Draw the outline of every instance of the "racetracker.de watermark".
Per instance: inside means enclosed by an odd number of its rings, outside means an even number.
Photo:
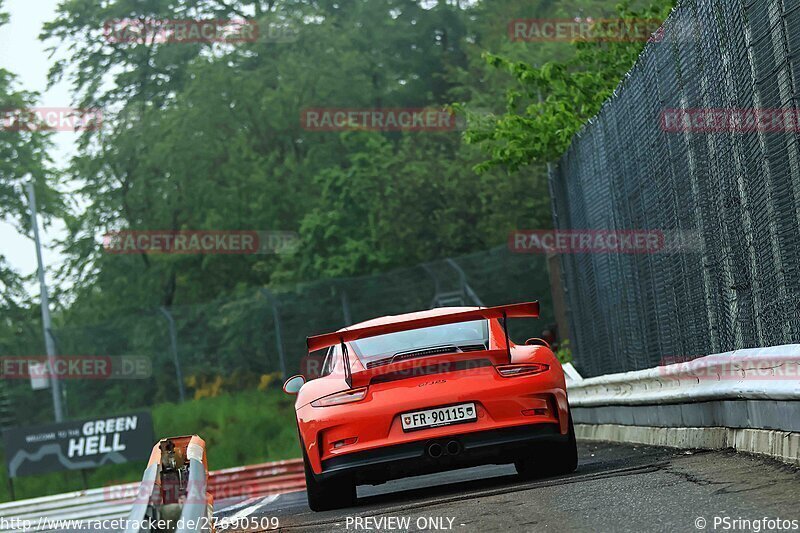
[[[747,133],[762,132],[767,133],[800,132],[800,110],[793,108],[692,108],[688,109],[665,109],[660,115],[660,126],[663,131],[672,133],[683,132],[706,133]]]
[[[729,380],[742,381],[777,381],[784,380],[795,381],[800,380],[800,358],[796,355],[772,355],[746,360],[736,357],[735,352],[731,355],[721,354],[695,358],[678,356],[662,358],[658,371],[661,376],[678,378],[689,376],[700,381],[725,381]]]
[[[111,232],[103,236],[103,247],[108,254],[217,254],[238,255],[261,254],[281,254],[294,252],[299,244],[299,237],[296,232],[282,231],[208,231],[204,230],[160,231],[145,231],[128,230],[124,231]]]
[[[35,379],[48,380],[52,378],[60,380],[146,379],[152,377],[152,362],[147,356],[128,356],[60,355],[55,357],[52,364],[47,356],[6,356],[0,357],[0,379]]]
[[[116,44],[123,43],[133,44],[194,43],[232,43],[255,42],[260,39],[260,27],[256,21],[245,19],[188,19],[124,18],[108,20],[104,23],[104,36],[107,42]]]
[[[380,377],[373,378],[373,382],[384,380],[388,381],[443,374],[459,370],[463,376],[472,371],[479,372],[491,364],[487,358],[469,359],[460,359],[456,361],[438,361],[427,358],[404,358],[400,356],[391,356],[386,358],[368,362],[368,368],[394,363],[403,363],[402,368],[393,370],[387,375]],[[301,357],[299,368],[299,373],[308,379],[313,379],[322,376],[326,354],[325,350]]]
[[[33,107],[22,109],[8,109],[0,111],[0,131],[67,131],[71,132],[93,130],[99,129],[102,125],[103,114],[101,109],[65,107]]]
[[[605,19],[577,18],[575,19],[513,19],[508,26],[509,38],[513,41],[536,42],[568,42],[581,41],[604,42],[633,42],[660,41],[663,37],[660,20],[654,19],[625,19],[617,18]]]
[[[566,254],[575,253],[620,253],[625,254],[656,253],[664,249],[664,236],[662,232],[649,230],[630,230],[626,231],[606,230],[528,230],[513,232],[509,238],[509,248],[516,253],[529,253],[533,254],[556,253]]]
[[[588,253],[611,254],[644,254],[690,252],[697,252],[703,247],[697,232],[687,231],[638,230],[606,230],[584,229],[582,230],[520,230],[510,233],[508,242],[509,250],[514,253],[537,254],[581,254]]]
[[[139,520],[124,518],[107,518],[61,519],[42,516],[35,519],[14,517],[0,517],[0,529],[18,531],[150,531],[218,531],[222,530],[241,531],[255,530],[259,531],[276,530],[280,528],[278,517],[250,516],[243,517],[234,515],[229,517],[202,516],[196,519],[190,519],[180,518],[176,520],[163,518],[146,518]]]
[[[453,111],[446,109],[418,108],[384,108],[380,109],[348,108],[315,108],[302,110],[300,119],[303,129],[311,131],[346,131],[355,130],[378,131],[453,131],[462,128],[462,123]]]

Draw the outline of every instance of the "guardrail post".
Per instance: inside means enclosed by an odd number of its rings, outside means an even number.
[[[188,489],[176,533],[188,533],[198,531],[213,531],[213,526],[211,522],[212,516],[213,497],[208,493],[208,476],[205,443],[201,438],[195,435],[191,437],[190,443],[186,447],[185,456],[189,463]],[[204,523],[203,518],[209,519]]]
[[[208,472],[205,442],[197,435],[161,439],[153,448],[148,465],[145,471],[133,505],[128,516],[126,533],[142,533],[151,529],[144,525],[149,520],[167,520],[176,525],[169,528],[177,533],[200,532],[213,531],[213,497],[208,491]]]

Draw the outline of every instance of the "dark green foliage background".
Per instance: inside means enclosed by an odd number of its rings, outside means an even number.
[[[445,284],[457,283],[441,259],[457,256],[470,284],[487,305],[540,298],[544,309],[541,323],[514,326],[512,336],[537,335],[553,317],[545,258],[510,254],[504,246],[512,230],[552,226],[546,164],[564,152],[576,131],[595,114],[644,47],[645,42],[511,43],[507,26],[513,18],[664,18],[673,1],[661,0],[653,7],[609,0],[312,0],[109,0],[71,0],[60,3],[56,18],[44,26],[41,37],[54,50],[50,82],[68,81],[76,106],[104,109],[104,128],[80,133],[76,154],[62,170],[49,160],[50,136],[45,132],[0,132],[0,213],[29,235],[21,183],[33,176],[44,221],[64,219],[69,233],[58,245],[67,260],[55,272],[59,282],[52,288],[55,331],[60,353],[79,355],[146,355],[153,360],[154,378],[139,382],[67,382],[67,408],[71,417],[156,405],[176,399],[175,381],[162,305],[176,316],[184,374],[268,373],[277,369],[272,309],[260,288],[268,287],[277,294],[290,370],[298,366],[305,336],[343,326],[341,295],[347,293],[354,321],[429,307],[434,292],[432,278],[420,264],[430,262],[445,271]],[[286,230],[300,233],[301,246],[291,255],[114,255],[103,252],[101,235],[117,230]],[[239,44],[113,43],[104,37],[104,23],[114,19],[222,19],[243,17],[296,28],[298,38],[291,42],[259,41]],[[452,132],[324,132],[303,130],[299,118],[304,108],[414,108],[452,106],[468,126]],[[0,254],[0,356],[39,355],[44,352],[37,299],[24,290],[24,280]],[[3,383],[10,400],[11,423],[26,424],[52,420],[49,391],[34,391],[20,381]],[[0,69],[0,109],[36,106],[38,95],[20,89],[12,73]],[[205,432],[203,424],[183,431]]]

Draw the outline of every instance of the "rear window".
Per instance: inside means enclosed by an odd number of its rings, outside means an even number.
[[[354,341],[352,344],[360,360],[365,364],[373,360],[387,357],[402,353],[428,348],[453,346],[457,347],[481,345],[488,346],[488,324],[486,320],[474,321],[430,327],[382,335]]]

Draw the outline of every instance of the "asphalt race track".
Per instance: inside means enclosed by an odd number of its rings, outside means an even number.
[[[569,476],[524,482],[517,479],[512,465],[488,466],[400,480],[377,486],[358,487],[358,506],[349,509],[320,513],[309,511],[304,492],[297,492],[219,506],[214,515],[221,519],[228,516],[230,525],[248,523],[247,531],[262,531],[270,518],[284,531],[445,531],[468,532],[501,531],[763,531],[771,529],[763,524],[748,524],[734,520],[800,520],[800,469],[755,456],[730,452],[686,451],[653,447],[591,443],[579,443],[580,464],[577,471]],[[230,527],[221,531],[239,531],[245,529]]]

